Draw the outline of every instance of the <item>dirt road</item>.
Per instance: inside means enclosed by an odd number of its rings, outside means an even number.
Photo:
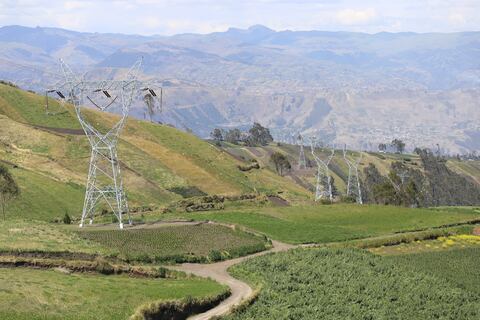
[[[224,315],[233,307],[239,304],[245,299],[252,295],[253,291],[251,287],[245,283],[231,276],[227,271],[229,267],[251,258],[273,252],[288,251],[286,250],[296,247],[294,246],[275,241],[272,241],[273,247],[269,250],[243,257],[211,264],[198,264],[188,263],[177,266],[173,266],[168,268],[193,274],[202,277],[209,277],[222,284],[229,285],[231,292],[231,296],[222,302],[214,308],[200,314],[189,317],[188,320],[207,320],[214,316],[219,316]]]

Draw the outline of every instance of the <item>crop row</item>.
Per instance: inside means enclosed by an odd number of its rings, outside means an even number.
[[[197,225],[169,226],[147,229],[86,231],[78,233],[85,239],[91,240],[104,246],[118,251],[119,258],[147,262],[159,262],[174,261],[172,262],[219,260],[231,257],[239,256],[259,251],[264,250],[267,244],[266,239],[220,225],[206,224]]]

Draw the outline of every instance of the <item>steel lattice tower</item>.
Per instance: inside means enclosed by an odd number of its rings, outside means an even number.
[[[304,143],[302,135],[299,132],[298,135],[296,137],[297,143],[300,147],[299,157],[298,162],[298,169],[306,169],[306,160],[304,150]]]
[[[158,97],[153,88],[137,80],[137,74],[143,61],[139,60],[131,67],[124,80],[87,81],[82,78],[77,78],[68,66],[61,60],[61,66],[65,80],[62,85],[47,92],[56,92],[59,97],[73,104],[78,119],[87,137],[91,147],[91,154],[83,209],[81,218],[80,227],[84,227],[85,219],[89,218],[89,224],[93,223],[95,209],[102,199],[112,211],[119,223],[119,227],[123,229],[123,221],[124,215],[128,215],[128,224],[132,223],[128,208],[128,203],[123,184],[117,150],[118,138],[126,122],[131,105],[136,98],[142,97],[144,101],[149,100],[149,112],[153,113],[152,102]],[[110,111],[115,108],[119,109],[120,117],[113,125],[94,123],[91,118],[86,118],[82,111],[85,104],[92,105],[102,111]]]
[[[323,161],[320,157],[320,155],[315,152],[316,148],[316,141],[315,137],[311,137],[311,152],[314,159],[317,165],[317,176],[315,197],[315,201],[319,201],[323,198],[327,198],[331,201],[333,201],[333,197],[331,177],[329,167],[329,165],[334,156],[335,150],[334,148],[331,149],[331,153]]]
[[[343,149],[343,156],[349,170],[348,173],[346,196],[353,196],[358,204],[363,204],[363,200],[361,190],[360,179],[358,171],[358,167],[363,157],[363,153],[359,151],[359,155],[356,161],[348,158],[347,155],[346,144]]]

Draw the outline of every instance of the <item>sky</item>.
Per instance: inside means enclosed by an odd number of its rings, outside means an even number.
[[[480,31],[480,0],[351,0],[299,0],[295,1],[277,0],[135,0],[122,0],[112,1],[102,0],[68,1],[46,0],[0,0],[0,26],[13,25],[55,27],[88,32],[107,32],[150,35],[154,34],[169,35],[184,33],[207,33],[226,30],[231,27],[246,28],[252,25],[260,24],[276,30],[307,30],[354,31],[372,33],[385,31],[392,32],[439,32]]]

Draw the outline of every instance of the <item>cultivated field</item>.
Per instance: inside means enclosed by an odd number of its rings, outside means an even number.
[[[242,225],[263,233],[274,239],[290,243],[322,243],[371,237],[400,232],[419,230],[451,224],[466,222],[480,218],[480,213],[474,210],[458,210],[458,212],[453,209],[438,210],[424,209],[414,209],[390,206],[336,204],[329,205],[278,207],[269,207],[258,209],[248,209],[237,211],[226,211],[188,214],[188,217],[200,220],[207,219],[217,221]]]
[[[268,245],[265,238],[257,236],[223,226],[212,224],[199,224],[194,225],[164,226],[152,228],[125,230],[98,230],[78,232],[79,236],[102,246],[113,250],[119,253],[118,257],[124,260],[131,261],[154,262],[158,263],[165,262],[178,262],[191,261],[200,262],[213,261],[241,256],[264,250]]]
[[[257,258],[233,267],[231,271],[234,275],[261,289],[257,299],[251,306],[245,308],[224,319],[262,319],[266,320],[297,319],[313,320],[320,319],[476,319],[480,316],[480,307],[479,296],[470,291],[452,286],[448,280],[430,275],[417,270],[413,271],[403,265],[358,249],[297,249],[289,252]]]

